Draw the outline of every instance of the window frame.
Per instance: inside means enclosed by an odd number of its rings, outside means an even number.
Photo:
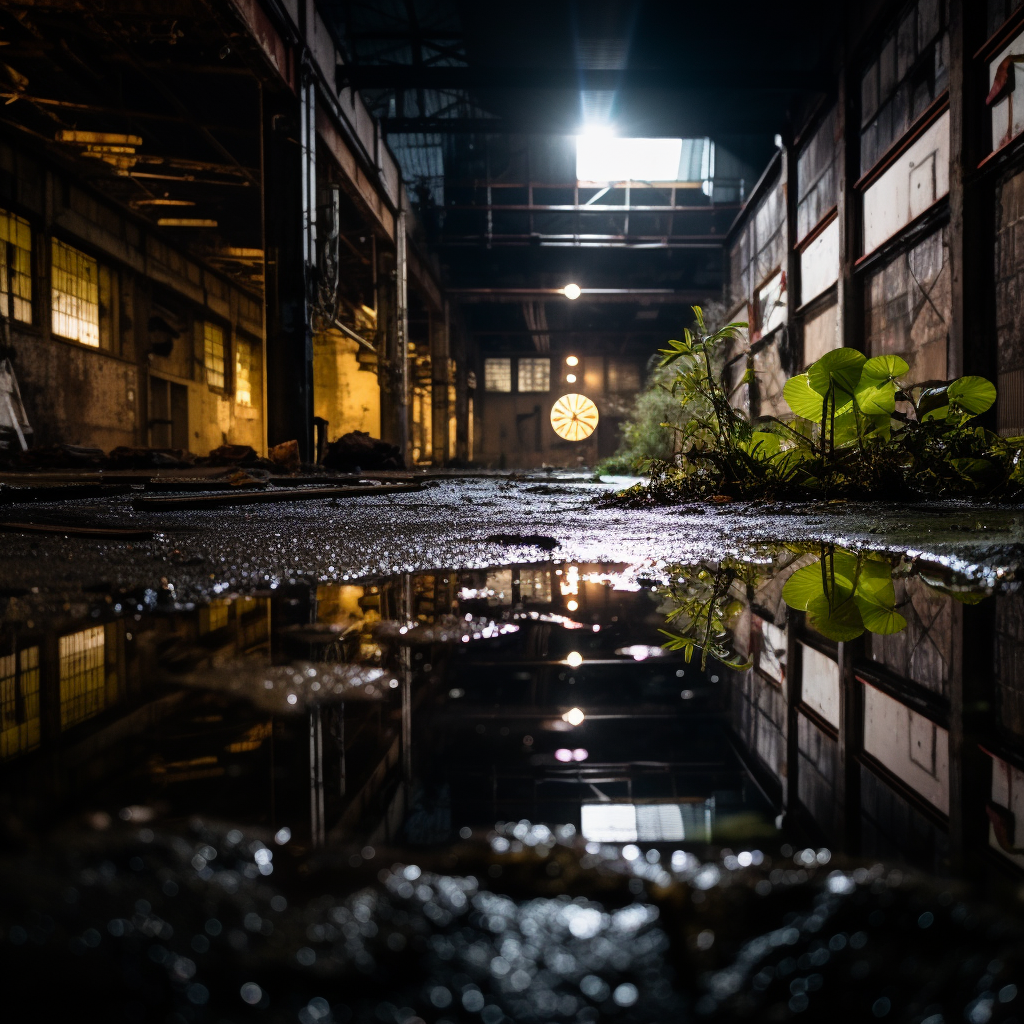
[[[484,378],[484,391],[488,394],[514,394],[513,365],[512,357],[500,356],[493,357],[489,356],[484,358],[483,374]],[[489,365],[503,363],[507,365],[508,373],[508,387],[491,387],[491,377],[488,371]]]
[[[21,246],[16,239],[0,239],[0,245],[4,250],[3,263],[3,278],[0,283],[0,302],[5,308],[0,310],[0,314],[17,323],[33,325],[36,319],[34,305],[33,242],[34,231],[31,221],[11,210],[0,208],[0,221],[7,219],[7,233],[17,235],[17,228],[23,227],[27,235],[28,248]],[[15,277],[20,275],[28,281],[28,296],[18,295],[14,287]],[[17,255],[18,252],[27,253],[27,271],[19,271]],[[15,309],[18,302],[26,303],[28,318],[16,314]]]
[[[50,238],[50,280],[50,334],[62,340],[73,343],[94,351],[103,351],[102,309],[100,299],[100,260],[84,250],[56,236]],[[61,289],[60,294],[78,302],[85,302],[96,307],[95,329],[95,343],[62,331],[57,328],[58,317],[71,318],[74,314],[58,310],[57,294],[58,288],[56,272],[71,273],[67,268],[56,266],[56,253],[62,249],[66,250],[95,266],[95,280],[93,284],[95,291],[95,303]],[[77,318],[80,322],[84,319],[78,314]]]
[[[233,388],[229,386],[230,380],[228,375],[233,355],[230,339],[230,330],[218,322],[204,318],[202,322],[203,330],[203,354],[202,361],[204,382],[213,391],[224,394],[233,394]],[[209,360],[211,339],[208,333],[208,329],[220,332],[220,383],[211,380],[211,368]]]
[[[517,358],[516,375],[516,392],[527,394],[545,394],[551,392],[551,358],[547,356],[530,356]],[[531,384],[535,383],[535,377],[538,364],[546,364],[546,387],[540,387],[532,386],[528,387],[524,386],[524,376],[528,377]],[[528,375],[523,375],[523,363],[529,364],[530,369]]]

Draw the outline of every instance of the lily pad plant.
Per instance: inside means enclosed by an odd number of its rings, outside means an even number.
[[[728,388],[725,351],[748,325],[736,321],[712,333],[707,329],[701,309],[694,306],[695,326],[662,350],[662,365],[677,367],[670,391],[688,415],[681,423],[662,425],[678,434],[674,459],[648,461],[651,482],[623,492],[625,502],[642,504],[715,497],[756,499],[879,498],[911,500],[932,497],[1018,498],[1024,491],[1024,437],[1005,438],[972,421],[993,407],[996,387],[982,376],[966,376],[947,381],[909,382],[907,362],[895,354],[869,358],[854,349],[832,350],[785,384],[783,396],[794,416],[791,421],[774,416],[750,417],[735,399],[740,387],[755,380],[749,350],[745,372],[735,386]]]

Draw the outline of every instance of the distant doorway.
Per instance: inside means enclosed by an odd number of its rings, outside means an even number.
[[[152,447],[164,448],[189,449],[188,403],[188,390],[187,386],[156,377],[150,377],[149,412],[149,443]]]

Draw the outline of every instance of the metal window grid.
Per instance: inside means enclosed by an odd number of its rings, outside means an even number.
[[[220,326],[204,321],[204,362],[207,384],[213,387],[223,389],[225,385],[225,355],[224,332]]]
[[[518,362],[518,392],[550,392],[550,358],[520,358]]]
[[[484,368],[485,390],[492,392],[511,392],[511,358],[486,358]]]
[[[27,221],[13,214],[0,210],[0,314],[28,323],[32,321],[31,227]]]
[[[99,326],[100,322],[98,274],[98,262],[76,249],[54,238],[52,242],[52,329],[54,334],[93,347],[100,346]]]
[[[34,646],[0,657],[0,760],[21,754],[39,745],[40,739],[39,658],[39,648]]]
[[[105,637],[104,626],[90,628],[59,638],[59,659],[61,728],[66,729],[99,713],[105,707]]]

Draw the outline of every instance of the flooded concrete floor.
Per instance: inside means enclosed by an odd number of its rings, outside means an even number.
[[[105,581],[117,589],[156,588],[172,584],[177,601],[196,601],[227,591],[243,591],[297,579],[325,582],[439,568],[479,567],[547,558],[553,550],[565,560],[670,563],[727,555],[748,556],[766,543],[820,541],[914,555],[993,582],[1017,578],[1024,535],[1024,510],[980,509],[952,503],[907,508],[842,503],[792,508],[740,504],[637,511],[605,506],[599,500],[614,493],[617,487],[553,474],[550,482],[481,479],[428,481],[421,492],[184,512],[138,512],[127,498],[0,506],[0,521],[153,530],[153,539],[123,542],[0,532],[3,585],[9,592],[29,591],[59,601],[71,599],[81,585]]]
[[[735,505],[629,511],[602,503],[614,486],[558,473],[547,479],[432,480],[419,492],[206,511],[141,513],[125,498],[0,507],[0,521],[150,531],[151,539],[105,539],[0,531],[0,973],[16,1022],[74,1016],[114,1021],[407,1024],[841,1020],[1020,1024],[1024,982],[1024,668],[1021,512],[948,505],[908,509],[837,504],[796,510]],[[705,645],[712,657],[664,648],[665,629]]]

